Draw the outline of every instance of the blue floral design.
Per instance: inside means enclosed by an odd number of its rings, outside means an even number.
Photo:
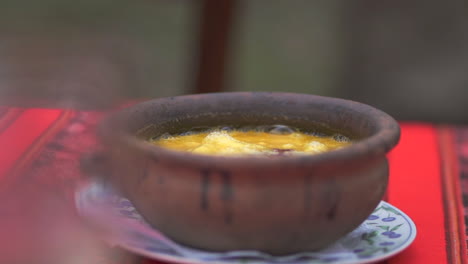
[[[376,215],[371,215],[366,219],[369,220],[375,220],[380,218]]]

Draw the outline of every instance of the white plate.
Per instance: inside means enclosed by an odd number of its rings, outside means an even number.
[[[268,264],[272,263],[283,264],[324,264],[337,263],[344,264],[373,263],[390,257],[402,251],[412,243],[416,236],[416,228],[412,220],[405,214],[397,208],[387,203],[382,201],[375,210],[361,226],[330,246],[322,250],[313,252],[304,252],[292,255],[277,257],[255,251],[208,252],[185,247],[170,240],[157,230],[149,226],[142,218],[130,202],[117,194],[111,189],[99,183],[93,183],[81,189],[76,194],[76,203],[79,214],[86,220],[102,232],[103,239],[112,245],[121,247],[130,251],[144,256],[169,262],[197,264],[206,263],[229,264]]]

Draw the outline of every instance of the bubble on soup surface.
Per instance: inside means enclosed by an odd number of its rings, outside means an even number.
[[[325,133],[317,131],[311,131],[313,132],[309,132],[308,134],[316,137],[325,137],[329,136]]]
[[[334,136],[333,134],[333,139],[338,142],[349,142],[350,140],[349,138],[343,135],[339,134],[335,134]]]
[[[185,131],[187,132],[180,133],[179,136],[187,136],[195,134],[195,132],[191,131]]]
[[[157,139],[171,139],[174,137],[168,133],[165,133],[156,138]]]
[[[291,134],[295,132],[294,129],[291,128],[287,126],[283,125],[276,125],[272,126],[268,129],[268,133],[280,135],[284,135]]]

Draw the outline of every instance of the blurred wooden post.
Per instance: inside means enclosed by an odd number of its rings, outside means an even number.
[[[232,31],[234,0],[201,0],[201,9],[198,39],[199,37],[196,70],[196,77],[194,91],[196,93],[205,93],[222,91],[225,87],[225,72],[228,54],[230,37]]]

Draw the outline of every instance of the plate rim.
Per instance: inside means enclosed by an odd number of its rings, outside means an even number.
[[[116,240],[105,234],[100,235],[103,241],[110,245],[119,247],[141,256],[162,261],[164,262],[182,264],[232,264],[235,262],[228,262],[220,260],[215,260],[209,261],[192,258],[185,256],[174,256],[164,253],[158,252],[158,253],[143,249],[141,247],[133,246],[128,243],[116,241]],[[397,207],[388,202],[381,200],[376,208],[382,205],[385,205],[397,211],[404,219],[409,226],[411,232],[406,240],[397,248],[393,250],[379,254],[376,256],[366,259],[350,260],[346,261],[340,260],[339,264],[369,264],[388,259],[400,253],[408,248],[413,243],[417,236],[417,228],[414,222],[407,214]],[[80,187],[75,191],[74,199],[75,205],[78,215],[78,216],[86,220],[90,216],[85,216],[83,212],[81,211],[79,203],[85,193],[90,190],[92,186],[100,184],[97,182],[90,182]],[[150,226],[140,226],[159,232],[160,231]],[[339,262],[330,262],[330,264],[337,263]],[[366,219],[363,223],[368,220]]]

